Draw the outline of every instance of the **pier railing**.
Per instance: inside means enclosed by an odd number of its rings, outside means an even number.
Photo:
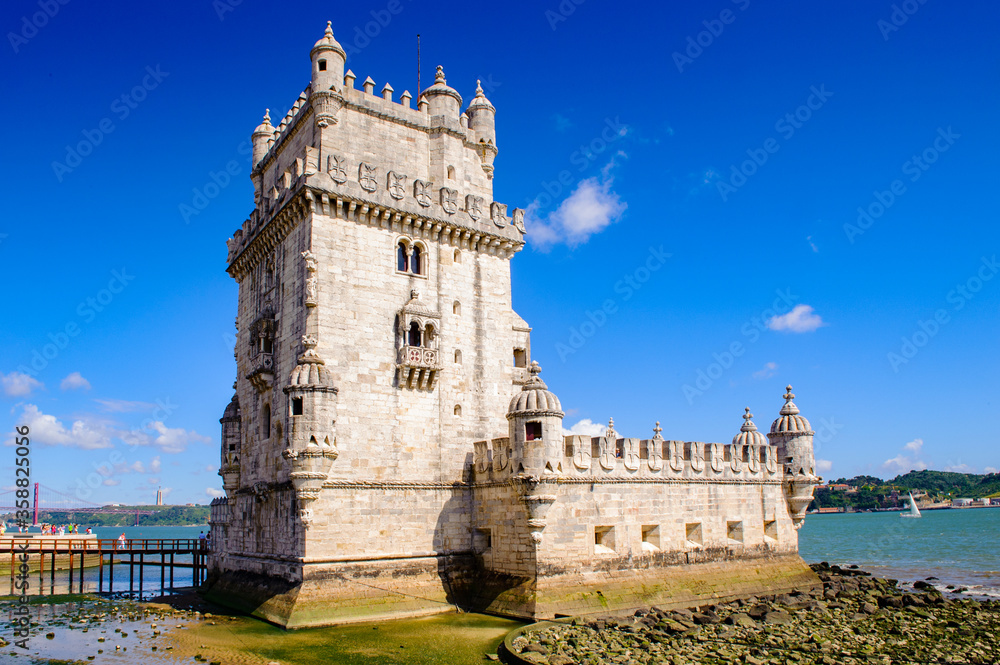
[[[85,572],[88,567],[96,567],[98,594],[105,591],[105,568],[109,569],[107,591],[113,590],[115,566],[129,566],[129,593],[135,593],[135,572],[138,567],[138,594],[142,594],[145,567],[160,567],[160,592],[174,588],[174,569],[192,569],[192,584],[198,587],[204,580],[210,543],[204,539],[101,539],[81,535],[67,538],[14,534],[0,539],[0,556],[9,555],[12,595],[16,576],[35,576],[35,564],[39,580],[43,580],[47,571],[54,585],[56,569],[68,570],[69,580],[68,589],[71,594],[77,586],[81,594],[84,590]],[[73,579],[78,570],[78,580]]]

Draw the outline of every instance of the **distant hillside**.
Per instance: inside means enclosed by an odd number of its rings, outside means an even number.
[[[135,510],[153,512],[148,515],[139,515],[139,526],[181,526],[206,524],[209,518],[210,508],[202,505],[188,506],[115,506],[115,510],[130,511],[129,513],[101,514],[81,513],[70,511],[39,511],[39,522],[51,524],[68,524],[75,523],[84,526],[129,526],[135,524],[136,519]],[[10,521],[14,516],[5,516]]]
[[[848,492],[817,488],[810,509],[833,507],[842,507],[855,510],[873,510],[881,508],[898,507],[905,504],[907,492],[918,490],[927,494],[930,501],[937,502],[948,501],[955,498],[976,498],[1000,496],[1000,474],[994,473],[984,475],[925,470],[906,473],[890,480],[864,475],[848,479],[841,478],[829,481],[830,485],[849,485],[858,491]]]

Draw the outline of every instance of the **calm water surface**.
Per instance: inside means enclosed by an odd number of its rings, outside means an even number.
[[[1000,598],[1000,508],[925,511],[920,519],[901,518],[898,513],[864,513],[809,515],[799,533],[800,553],[808,563],[827,561],[833,564],[857,564],[873,573],[906,581],[920,580],[932,576],[939,578],[941,583],[967,587],[975,593]]]

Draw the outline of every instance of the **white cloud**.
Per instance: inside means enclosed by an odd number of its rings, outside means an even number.
[[[208,472],[214,472],[218,470],[218,467],[215,465],[208,465],[204,467],[204,470]]]
[[[905,444],[903,449],[909,451],[919,454],[924,444],[923,439],[917,438],[912,441]]]
[[[88,380],[82,377],[81,373],[77,371],[70,374],[63,379],[60,384],[60,388],[63,390],[73,390],[80,389],[89,390],[91,389],[91,385]]]
[[[40,389],[44,388],[44,384],[27,374],[14,371],[5,375],[0,372],[0,381],[5,395],[13,397],[20,397],[29,395],[34,390]]]
[[[814,253],[818,253],[819,251],[818,247],[812,240],[812,236],[807,236],[807,241],[808,241],[811,248]]]
[[[35,404],[24,405],[19,421],[29,426],[33,441],[46,445],[74,447],[89,450],[113,447],[111,440],[115,432],[102,423],[88,422],[82,419],[76,420],[68,428],[54,416],[42,413]],[[12,446],[14,440],[10,438],[7,443]]]
[[[119,486],[121,481],[116,479],[111,478],[107,478],[103,480],[103,485],[108,486]]]
[[[159,473],[161,470],[161,460],[160,456],[156,456],[150,461],[149,472],[152,473]]]
[[[984,473],[987,474],[992,474],[1000,472],[1000,469],[991,466],[988,466],[984,467]]]
[[[206,488],[206,493],[209,497],[214,498],[220,498],[225,496],[225,492],[222,490],[210,487]]]
[[[882,464],[882,468],[891,473],[896,475],[908,473],[910,471],[921,471],[928,468],[927,464],[918,458],[901,454],[887,460]]]
[[[138,401],[131,401],[116,399],[104,399],[96,398],[93,400],[102,406],[101,410],[106,412],[113,413],[135,412],[142,411],[150,411],[157,406],[151,403]]]
[[[778,367],[777,363],[773,362],[767,362],[761,370],[753,373],[753,378],[760,380],[766,379],[774,376]]]
[[[147,430],[151,430],[157,434],[155,436],[143,430],[133,430],[121,433],[120,438],[127,443],[134,446],[154,445],[158,447],[165,453],[171,454],[183,452],[189,444],[194,442],[211,443],[212,439],[201,435],[194,431],[188,431],[182,428],[168,428],[160,421],[154,421],[148,425]]]
[[[563,428],[563,436],[577,435],[600,436],[604,434],[608,426],[599,423],[595,423],[588,419],[583,419],[574,424],[570,429]]]
[[[540,249],[544,250],[555,244],[564,243],[572,247],[585,243],[593,235],[600,232],[609,225],[619,220],[628,207],[612,189],[613,179],[609,172],[614,165],[613,160],[602,171],[601,176],[582,180],[568,197],[562,201],[557,209],[543,217],[537,213],[541,206],[537,198],[526,210],[526,227],[530,240]]]
[[[970,474],[975,473],[975,469],[967,464],[960,462],[956,464],[949,464],[945,466],[943,470],[949,472],[953,472],[966,474]]]
[[[827,325],[820,316],[814,313],[813,307],[805,304],[799,304],[786,314],[772,317],[767,323],[770,330],[800,333],[811,332],[823,326]]]
[[[815,459],[815,466],[817,473],[825,473],[831,471],[833,467],[832,461],[820,459]]]

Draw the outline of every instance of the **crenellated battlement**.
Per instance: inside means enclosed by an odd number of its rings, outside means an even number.
[[[509,437],[474,442],[473,470],[476,483],[500,481],[520,475],[526,475],[544,478],[623,478],[697,480],[758,482],[783,480],[783,469],[778,463],[778,446],[765,445],[686,442],[677,440],[597,437],[574,435],[566,436],[553,447],[540,440],[531,441],[530,445],[558,452],[546,458],[541,468],[525,464],[526,455],[512,446]]]

